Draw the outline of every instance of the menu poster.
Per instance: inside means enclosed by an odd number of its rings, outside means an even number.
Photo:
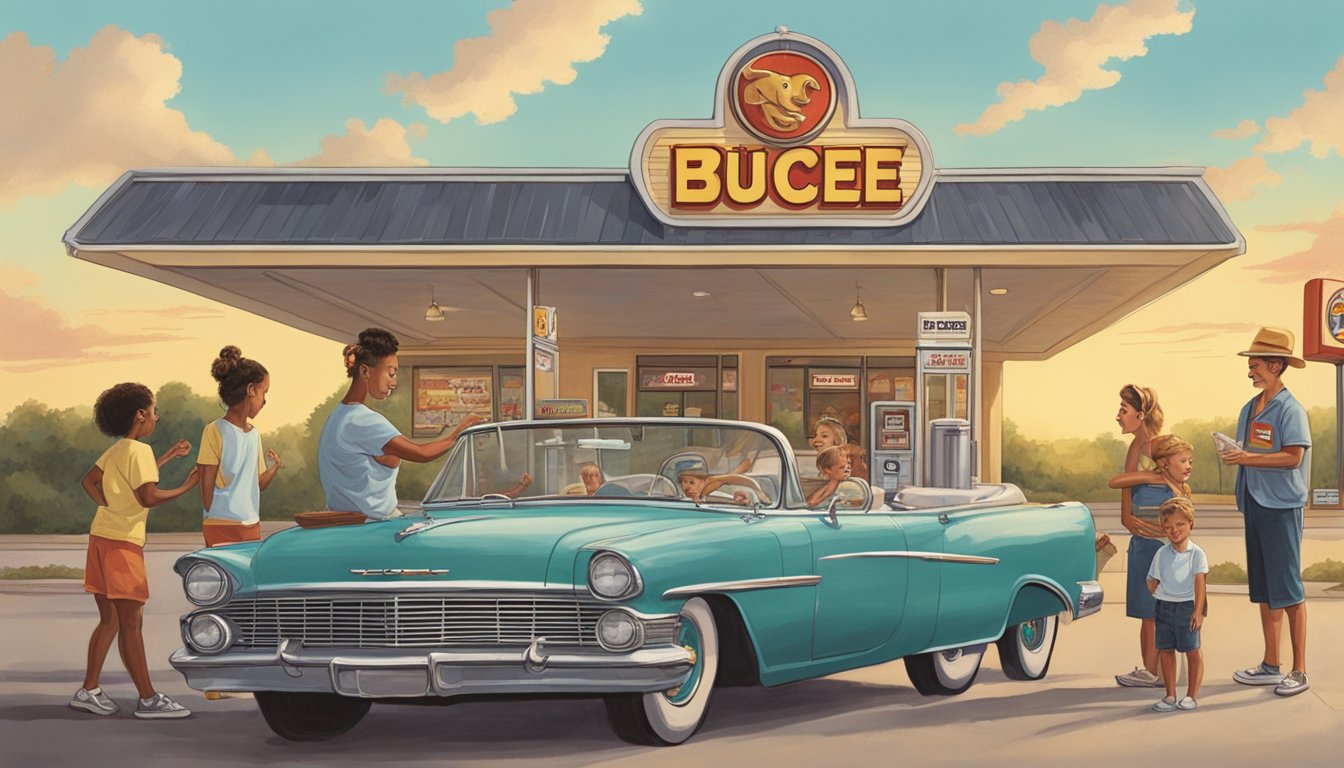
[[[914,378],[909,376],[899,376],[894,378],[893,383],[894,384],[892,398],[896,400],[914,400]]]
[[[524,417],[522,406],[525,396],[525,382],[523,374],[501,373],[499,399],[500,421],[507,421],[520,419]]]
[[[413,436],[436,436],[445,428],[451,429],[469,414],[475,414],[485,421],[493,420],[493,377],[489,371],[439,368],[416,368],[414,381],[415,389],[413,427]]]

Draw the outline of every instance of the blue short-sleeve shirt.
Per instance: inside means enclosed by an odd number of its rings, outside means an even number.
[[[375,457],[382,455],[384,446],[400,433],[384,416],[359,403],[340,403],[327,420],[319,439],[318,457],[320,477],[328,509],[342,511],[357,511],[373,519],[384,519],[395,513],[397,500],[395,483],[399,468],[389,468],[375,461]]]
[[[1311,435],[1306,409],[1285,389],[1279,390],[1262,412],[1254,413],[1258,396],[1246,404],[1239,415],[1237,437],[1248,453],[1275,453],[1287,446],[1304,446],[1305,450],[1301,463],[1295,468],[1274,468],[1238,466],[1236,493],[1239,509],[1247,509],[1244,499],[1247,493],[1263,507],[1278,509],[1295,509],[1305,507],[1308,497],[1309,473],[1311,462]]]

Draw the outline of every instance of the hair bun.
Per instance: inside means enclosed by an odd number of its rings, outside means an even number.
[[[240,349],[232,344],[221,349],[218,356],[211,365],[211,374],[214,379],[221,382],[228,377],[237,369],[242,358]]]

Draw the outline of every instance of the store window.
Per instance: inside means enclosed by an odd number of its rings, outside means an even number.
[[[806,449],[812,427],[823,415],[839,419],[844,425],[851,441],[859,441],[862,436],[862,367],[860,358],[801,358],[767,357],[767,422],[783,432],[795,449]]]
[[[525,384],[523,367],[485,365],[481,366],[416,366],[412,373],[413,437],[430,437],[438,435],[446,428],[450,430],[469,414],[474,414],[486,421],[509,421],[523,418]]]
[[[737,355],[725,356],[640,356],[637,360],[638,390],[636,400],[636,415],[643,416],[706,418],[736,418],[738,412],[737,389]]]
[[[629,371],[625,369],[594,369],[593,415],[600,418],[626,417],[628,413]]]

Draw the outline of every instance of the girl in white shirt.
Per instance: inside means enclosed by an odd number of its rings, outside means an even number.
[[[268,487],[282,464],[275,450],[267,450],[263,455],[259,431],[249,422],[265,405],[270,382],[267,370],[259,362],[242,357],[240,348],[226,345],[212,364],[210,373],[219,383],[219,396],[227,411],[223,417],[206,425],[202,435],[198,460],[204,517],[203,532],[206,546],[260,540],[260,492]]]

